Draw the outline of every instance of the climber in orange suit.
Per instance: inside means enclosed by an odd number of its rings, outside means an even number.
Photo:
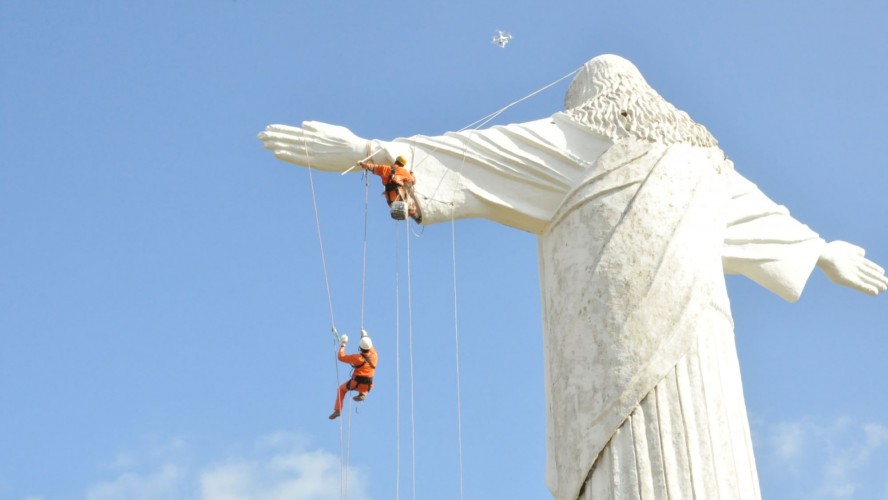
[[[406,167],[407,161],[405,157],[399,155],[392,165],[376,164],[368,162],[360,162],[359,164],[362,168],[371,172],[380,177],[385,189],[384,195],[388,204],[392,209],[392,218],[403,220],[403,216],[398,216],[395,203],[400,201],[406,203],[407,207],[406,214],[421,224],[422,217],[420,208],[414,197],[413,188],[415,177]]]
[[[352,365],[353,371],[350,380],[344,383],[339,387],[333,413],[328,418],[332,420],[339,417],[345,395],[348,391],[357,391],[358,395],[352,398],[356,401],[363,401],[366,396],[372,388],[378,357],[371,340],[366,331],[361,330],[362,337],[359,343],[360,354],[345,355],[345,350],[348,339],[347,335],[342,335],[338,357],[339,361]]]

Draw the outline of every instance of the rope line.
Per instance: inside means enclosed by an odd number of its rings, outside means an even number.
[[[460,385],[461,387],[460,364],[459,323],[458,308],[457,279],[456,250],[456,244],[455,227],[453,209],[451,209],[451,238],[452,268],[453,293],[454,309],[454,330],[455,352],[456,378],[457,420],[458,467],[459,477],[460,499],[464,499],[463,463],[462,444],[461,407],[461,396]]]
[[[397,224],[396,227],[394,240],[395,244],[395,305],[396,365],[396,470],[396,500],[400,500],[400,415],[400,381],[401,381],[400,368],[400,278],[399,248],[397,236]]]
[[[409,349],[410,400],[411,424],[412,482],[412,499],[416,500],[416,452],[414,390],[414,359],[413,336],[412,305],[412,286],[410,240],[410,234],[409,217],[405,217],[406,239],[407,288],[408,329]]]
[[[312,203],[315,219],[326,292],[328,301],[331,324],[331,330],[334,336],[334,346],[338,344],[339,335],[335,325],[335,320],[332,296],[320,223],[315,186],[313,179],[313,169],[311,165],[311,157],[304,130],[302,134],[303,143],[306,153]],[[344,441],[342,419],[339,424],[340,458],[339,478],[340,488],[340,499],[345,500],[347,493],[346,487],[347,474],[344,472],[347,466],[343,463],[344,451]],[[333,359],[336,381],[336,389],[338,392],[339,380],[338,348],[334,347],[336,349]]]
[[[582,68],[577,68],[558,79],[513,102],[498,110],[462,128],[457,132],[461,132],[476,126],[482,126],[484,125],[510,108],[544,91],[577,73]]]
[[[331,323],[334,332],[336,332],[332,297],[328,274],[323,241],[320,225],[315,188],[313,180],[313,169],[311,165],[309,150],[304,130],[302,132],[303,145],[306,151],[307,165],[309,175],[311,195],[320,250],[324,279],[329,308]],[[338,364],[337,366],[337,382],[338,380]]]
[[[456,133],[463,132],[472,128],[482,127],[501,114],[512,107],[546,90],[579,72],[582,68],[580,67],[551,82],[523,97],[518,99],[507,105],[467,125],[456,131]],[[436,151],[441,147],[437,146],[427,153],[425,157],[418,162],[414,162],[414,168],[417,167],[426,160]],[[448,172],[445,172],[432,194],[430,198],[433,198]],[[415,135],[414,137],[414,148],[415,146]]]
[[[365,186],[364,209],[364,224],[363,247],[362,279],[361,290],[360,321],[361,330],[363,331],[365,325],[364,320],[365,307],[366,287],[367,260],[368,218],[369,196],[369,176],[366,171],[364,174]]]

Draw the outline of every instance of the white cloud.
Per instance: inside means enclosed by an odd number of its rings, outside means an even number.
[[[799,458],[804,452],[806,441],[807,432],[805,423],[801,422],[784,422],[775,425],[770,435],[770,440],[777,458],[785,463],[790,464]]]
[[[853,498],[860,495],[864,489],[871,498],[881,486],[872,481],[876,478],[874,468],[884,468],[888,455],[888,426],[872,423],[861,423],[846,417],[840,417],[831,422],[821,423],[811,418],[779,423],[766,426],[764,443],[767,454],[765,462],[795,474],[812,473],[812,496],[816,498]]]
[[[126,499],[137,500],[151,500],[161,498],[177,498],[184,476],[183,472],[178,466],[171,464],[164,464],[157,471],[144,475],[126,472],[120,475],[115,479],[110,481],[100,482],[89,489],[86,496],[87,500],[122,500]]]
[[[201,498],[205,500],[319,500],[340,498],[340,488],[339,457],[321,450],[280,453],[261,460],[250,460],[240,459],[206,469],[201,475]],[[349,480],[349,498],[362,499],[367,497],[363,492],[366,483],[359,474],[352,470]]]
[[[142,464],[143,471],[130,470],[117,471],[118,476],[111,480],[100,482],[88,489],[87,500],[173,499],[198,498],[205,500],[331,500],[340,498],[340,457],[321,449],[309,449],[305,438],[289,433],[277,433],[258,439],[251,450],[221,459],[212,459],[198,466],[190,466],[183,457],[189,456],[187,443],[178,439],[172,446],[156,447],[144,453],[121,453],[112,463],[117,469],[127,465]],[[361,472],[352,467],[348,471],[348,497],[355,500],[367,500],[367,481]]]

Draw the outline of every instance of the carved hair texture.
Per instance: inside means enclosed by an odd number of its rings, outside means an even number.
[[[705,128],[692,120],[687,113],[677,109],[650,87],[636,67],[627,60],[615,55],[602,55],[587,62],[574,79],[566,95],[565,103],[568,115],[576,121],[594,132],[608,137],[615,141],[631,137],[642,140],[667,144],[683,143],[703,147],[717,147],[717,141]]]

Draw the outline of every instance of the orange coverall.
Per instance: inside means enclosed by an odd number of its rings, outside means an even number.
[[[415,178],[406,167],[400,167],[396,169],[394,176],[392,176],[392,165],[380,165],[368,163],[364,167],[380,177],[383,184],[386,188],[385,196],[389,205],[399,198],[398,190],[390,188],[390,182],[400,187],[411,186],[415,183]]]
[[[341,410],[344,398],[346,393],[351,390],[358,391],[360,395],[365,396],[372,389],[372,377],[374,376],[378,358],[375,348],[371,348],[368,352],[349,355],[345,355],[345,345],[340,347],[338,355],[339,361],[352,365],[354,368],[351,379],[339,386],[338,393],[334,409],[338,411]],[[366,383],[368,379],[370,382]]]
[[[362,167],[370,171],[381,178],[382,183],[385,187],[385,194],[386,200],[389,206],[395,201],[402,200],[407,203],[408,210],[408,214],[418,221],[422,220],[418,205],[412,195],[412,187],[415,182],[415,178],[411,172],[405,167],[399,165],[392,176],[393,165],[382,165],[366,162],[361,164]]]

